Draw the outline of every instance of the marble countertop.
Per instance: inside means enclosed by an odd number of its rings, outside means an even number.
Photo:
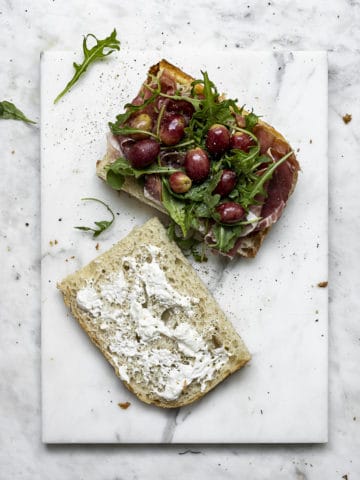
[[[321,445],[186,446],[45,446],[41,442],[40,364],[40,182],[39,127],[0,119],[0,137],[2,168],[0,195],[1,236],[0,321],[3,343],[0,355],[0,479],[82,478],[86,479],[185,478],[240,478],[259,479],[270,478],[304,480],[331,479],[357,479],[360,473],[359,450],[360,397],[358,367],[360,358],[360,338],[358,316],[360,301],[356,293],[360,285],[357,263],[360,256],[358,215],[356,208],[360,198],[358,191],[360,140],[357,124],[360,113],[360,27],[360,3],[356,0],[306,1],[182,2],[93,0],[66,2],[0,0],[0,70],[1,100],[11,100],[32,119],[39,120],[39,55],[42,50],[73,50],[79,47],[81,33],[95,32],[100,38],[116,27],[123,42],[135,48],[161,50],[165,46],[231,49],[276,50],[327,50],[329,65],[329,140],[330,238],[329,275],[330,320],[329,443]],[[346,125],[341,117],[348,112],[353,120]]]

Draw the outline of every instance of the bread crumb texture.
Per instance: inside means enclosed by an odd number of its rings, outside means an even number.
[[[96,346],[101,350],[127,388],[142,401],[162,407],[173,408],[188,404],[198,399],[251,359],[247,348],[212,296],[175,243],[171,242],[159,220],[154,218],[141,227],[137,227],[125,238],[77,272],[64,279],[58,286],[63,294],[65,303]]]

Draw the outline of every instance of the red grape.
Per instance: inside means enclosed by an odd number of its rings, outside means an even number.
[[[223,125],[219,124],[215,124],[210,127],[207,133],[206,142],[206,147],[210,154],[216,155],[220,155],[226,151],[229,147],[230,141],[230,135],[228,129]]]
[[[186,155],[184,165],[187,175],[195,182],[200,182],[205,180],[208,176],[210,172],[210,162],[208,157],[205,151],[199,147],[188,150]]]
[[[226,202],[221,204],[216,207],[216,211],[220,214],[220,221],[223,223],[227,223],[229,224],[238,222],[245,215],[245,211],[241,205],[237,203],[233,202]]]
[[[150,165],[155,161],[160,151],[160,144],[155,140],[151,138],[136,141],[126,152],[126,157],[129,161],[133,168],[141,169]]]
[[[218,194],[222,196],[227,196],[234,188],[236,184],[237,177],[236,173],[232,170],[228,170],[227,169],[223,170],[222,175],[218,184],[213,192],[214,194]]]

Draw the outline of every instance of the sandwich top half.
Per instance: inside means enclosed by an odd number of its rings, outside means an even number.
[[[238,106],[238,100],[228,99],[220,94],[206,72],[202,72],[202,78],[196,80],[163,59],[150,69],[147,77],[138,94],[110,124],[107,152],[103,160],[97,163],[97,173],[113,188],[126,191],[141,200],[168,214],[171,220],[170,232],[182,248],[190,250],[201,258],[207,248],[233,258],[237,254],[247,257],[254,257],[270,228],[279,218],[296,184],[299,166],[291,147],[281,134],[258,118],[253,112],[249,112]]]

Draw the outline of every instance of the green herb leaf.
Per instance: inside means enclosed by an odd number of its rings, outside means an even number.
[[[215,239],[215,243],[210,245],[210,246],[219,250],[226,253],[233,248],[237,239],[241,232],[242,226],[232,227],[226,227],[220,224],[215,224],[212,229],[212,233],[214,234]]]
[[[85,197],[87,198],[83,198],[80,200],[87,201],[94,201],[100,203],[106,207],[106,208],[110,213],[112,217],[112,220],[108,221],[109,220],[95,221],[95,225],[99,228],[96,229],[91,227],[81,226],[75,226],[74,228],[79,230],[86,231],[92,231],[93,233],[93,237],[95,238],[99,236],[102,232],[106,230],[113,224],[115,217],[113,212],[109,206],[107,204],[100,200],[96,198],[92,197]]]
[[[164,181],[162,184],[162,202],[170,217],[181,229],[183,236],[186,237],[190,228],[193,216],[192,212],[192,208],[188,206],[185,202],[178,199],[171,195]]]
[[[258,122],[259,121],[259,117],[253,113],[253,111],[246,115],[245,116],[245,120],[246,130],[248,130],[252,132],[253,129]]]
[[[114,126],[113,130],[115,131],[111,132],[117,135],[128,135],[142,133],[140,134],[145,134],[148,136],[154,137],[154,138],[158,139],[157,135],[151,132],[144,130],[134,128],[126,127],[122,127]]]
[[[138,178],[143,175],[156,173],[169,174],[179,171],[179,169],[158,165],[154,164],[144,169],[134,169],[128,162],[125,158],[119,157],[118,159],[107,167],[107,176],[106,180],[109,185],[112,186],[110,182],[117,183],[121,184],[121,180],[116,180],[115,175],[119,177],[119,175],[124,177],[128,176],[132,176]]]
[[[29,119],[25,116],[23,112],[18,109],[14,104],[8,101],[3,101],[1,102],[0,103],[0,119],[11,119],[18,120],[22,121],[26,123],[36,124],[36,122]]]
[[[107,172],[106,178],[106,182],[107,182],[109,186],[116,190],[121,190],[125,181],[125,176],[119,173],[119,174],[114,172],[113,170],[109,169]]]
[[[171,218],[169,225],[167,229],[167,233],[170,240],[175,241],[179,247],[183,250],[185,255],[192,254],[195,260],[199,262],[203,262],[208,260],[205,254],[206,245],[204,241],[196,238],[196,231],[190,231],[185,239],[182,235],[177,235],[176,229],[178,225]]]
[[[116,50],[120,50],[120,41],[116,37],[117,33],[115,28],[111,34],[111,35],[102,40],[97,39],[96,35],[88,34],[83,38],[83,50],[84,58],[81,64],[73,63],[75,73],[72,79],[68,83],[62,92],[58,95],[54,101],[56,104],[60,98],[77,82],[81,75],[85,73],[90,64],[109,55]],[[87,43],[89,37],[95,39],[96,45],[89,49]]]
[[[280,165],[286,161],[293,153],[291,150],[289,153],[288,153],[276,162],[271,164],[270,165],[267,169],[262,175],[258,177],[257,181],[253,184],[251,189],[249,193],[250,198],[255,198],[256,195],[260,193],[260,194],[263,193],[263,187],[266,182],[270,179],[275,171],[278,167]]]

